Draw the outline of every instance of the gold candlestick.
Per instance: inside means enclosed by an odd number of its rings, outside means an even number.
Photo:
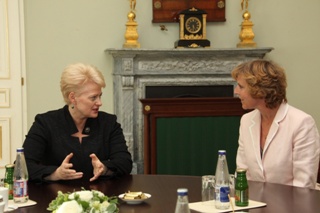
[[[128,20],[126,24],[126,28],[125,37],[126,41],[123,45],[124,48],[140,48],[140,44],[138,41],[139,36],[137,30],[138,23],[135,21],[136,15],[134,11],[135,11],[136,4],[136,0],[130,0],[130,11],[127,16],[128,18]]]
[[[241,5],[242,11],[244,8],[244,1],[245,3],[245,11],[242,16],[243,17],[243,21],[241,25],[241,30],[239,35],[240,41],[237,45],[237,47],[241,48],[256,47],[257,47],[257,45],[253,40],[255,35],[252,29],[253,25],[254,24],[250,21],[251,15],[248,10],[248,1],[250,0],[242,0]]]

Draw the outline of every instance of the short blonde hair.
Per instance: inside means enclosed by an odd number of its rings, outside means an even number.
[[[287,83],[285,74],[284,69],[275,63],[274,62],[262,59],[258,59],[256,60],[248,61],[241,64],[236,67],[231,73],[232,77],[236,80],[241,75],[245,80],[249,86],[249,90],[252,97],[258,99],[264,99],[267,107],[272,109],[280,105],[283,101],[287,103],[286,91]]]
[[[81,86],[90,81],[91,81],[103,88],[106,86],[104,78],[101,72],[95,67],[94,66],[81,63],[76,63],[67,66],[62,73],[61,77],[60,86],[60,87],[65,103],[69,104],[70,102],[68,97],[71,92],[73,92],[77,91],[83,87]]]

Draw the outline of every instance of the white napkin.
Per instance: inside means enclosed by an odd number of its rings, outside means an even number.
[[[13,200],[9,200],[8,203],[8,208],[4,210],[6,211],[4,212],[9,212],[19,208],[22,207],[30,206],[35,205],[38,203],[34,201],[29,199],[27,202],[23,203],[14,203],[14,201]]]
[[[229,208],[229,209],[222,210],[218,209],[215,208],[215,201],[213,200],[214,201],[209,201],[189,203],[189,208],[196,211],[204,213],[215,213],[228,212],[232,212],[232,209],[231,204]],[[252,200],[249,200],[249,205],[245,207],[241,207],[233,205],[235,211],[239,210],[248,209],[266,206],[267,204],[265,203]],[[234,205],[234,198],[231,198],[231,201]]]

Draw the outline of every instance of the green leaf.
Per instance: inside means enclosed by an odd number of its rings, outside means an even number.
[[[108,213],[114,213],[118,212],[118,207],[114,204],[110,204],[107,209]]]

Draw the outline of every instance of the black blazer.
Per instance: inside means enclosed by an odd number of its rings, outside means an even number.
[[[78,138],[70,136],[78,131],[68,110],[68,106],[64,106],[63,108],[36,115],[35,120],[27,135],[23,145],[29,174],[29,180],[34,181],[43,181],[44,177],[51,174],[59,167],[66,156],[72,152],[74,155],[70,161],[77,172],[84,172],[83,178],[86,179],[93,177],[93,169],[89,155],[95,153],[101,162],[114,172],[113,176],[119,176],[129,174],[132,168],[132,162],[131,155],[128,150],[121,126],[116,120],[116,116],[100,111],[97,118],[88,118],[86,122],[83,133],[89,136],[82,138],[82,143],[80,143]]]

